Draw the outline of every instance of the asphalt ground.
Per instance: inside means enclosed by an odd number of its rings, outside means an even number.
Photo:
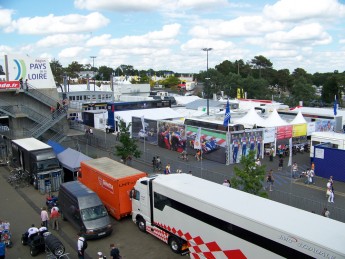
[[[317,168],[315,169],[316,173],[314,184],[304,184],[305,179],[293,179],[291,176],[291,166],[287,166],[289,158],[285,156],[283,169],[278,171],[278,157],[275,157],[272,163],[266,155],[262,160],[262,165],[266,166],[266,171],[273,170],[275,179],[273,191],[268,193],[270,199],[296,207],[317,213],[321,212],[325,206],[331,211],[331,218],[345,222],[345,182],[334,181],[335,195],[334,204],[328,203],[326,196],[326,185],[328,180],[317,176]],[[153,156],[159,155],[162,161],[163,166],[170,162],[172,173],[179,169],[186,173],[192,171],[193,175],[207,179],[216,182],[221,183],[226,179],[231,178],[234,174],[234,167],[240,165],[226,165],[205,159],[201,161],[197,161],[194,156],[189,155],[188,163],[178,158],[178,153],[170,150],[168,150],[141,140],[137,142],[142,154],[139,159],[133,159],[129,165],[148,173],[158,173],[153,172],[151,162]],[[94,158],[105,156],[120,161],[119,157],[114,156],[114,152],[116,143],[116,138],[114,134],[107,134],[102,130],[95,129],[93,138],[97,140],[88,143],[102,143],[102,141],[107,143],[108,148],[106,149],[100,145],[93,146],[85,145],[86,141],[79,141],[78,146],[81,152]],[[298,173],[310,168],[310,153],[304,152],[292,156],[292,162],[298,163]],[[62,143],[72,148],[76,148],[76,140],[65,143]],[[78,140],[83,140],[86,136],[81,136]],[[288,200],[286,196],[290,197]]]

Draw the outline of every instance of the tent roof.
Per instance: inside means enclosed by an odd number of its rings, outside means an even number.
[[[258,126],[265,126],[265,119],[262,118],[256,111],[254,107],[252,107],[247,113],[247,114],[240,118],[235,120],[236,125],[237,124],[252,125],[256,124]]]
[[[128,123],[132,122],[132,117],[140,117],[144,116],[145,119],[155,120],[174,119],[183,118],[183,115],[177,112],[171,108],[155,108],[151,109],[145,109],[135,110],[119,111],[115,111],[115,116],[118,117],[118,116],[125,121],[128,126]]]
[[[267,127],[274,127],[290,125],[286,121],[281,118],[276,109],[273,110],[273,111],[265,121],[264,126]]]
[[[307,123],[307,122],[303,116],[301,111],[299,111],[295,118],[289,123],[292,124],[302,124]]]
[[[62,152],[57,155],[58,159],[63,167],[64,167],[71,171],[75,171],[79,169],[80,167],[80,162],[85,161],[92,159],[92,158],[87,156],[82,153],[70,148],[67,148],[66,150]]]
[[[58,154],[64,151],[66,148],[61,145],[58,143],[51,140],[48,140],[47,144],[52,147],[54,152],[56,153],[54,154]]]

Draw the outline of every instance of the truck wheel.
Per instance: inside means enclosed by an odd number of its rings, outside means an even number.
[[[146,232],[146,224],[145,220],[141,217],[140,216],[137,220],[137,224],[140,231],[145,232]]]
[[[39,252],[38,249],[34,248],[35,247],[30,247],[30,254],[32,257],[37,256]]]
[[[175,237],[176,236],[171,236],[168,241],[170,247],[173,252],[177,254],[180,254],[182,249],[182,243],[179,238]]]

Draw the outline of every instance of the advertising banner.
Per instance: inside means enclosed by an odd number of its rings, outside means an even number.
[[[312,132],[315,132],[315,122],[309,122],[307,125],[307,136],[311,136]]]
[[[319,120],[315,121],[315,131],[318,132],[330,132],[334,131],[335,121],[336,120],[332,120],[327,119],[323,120]]]
[[[18,81],[0,81],[0,90],[3,89],[3,90],[16,89],[20,89],[20,82]]]
[[[293,131],[292,136],[295,137],[306,136],[307,134],[307,124],[305,123],[303,124],[299,124],[293,125]]]
[[[280,126],[276,128],[277,136],[277,140],[283,139],[287,139],[292,137],[292,125],[288,125],[286,126]]]
[[[201,128],[200,142],[201,146],[202,153],[202,157],[207,159],[221,163],[226,163],[226,132],[207,129]],[[187,153],[195,155],[196,151],[194,147],[195,140],[197,136],[197,133],[199,128],[186,125],[187,144]]]
[[[263,133],[264,144],[265,143],[271,143],[275,142],[276,128],[272,127],[274,128],[264,128]]]
[[[139,139],[140,141],[144,141],[144,140],[148,143],[157,145],[158,140],[157,127],[157,121],[153,120],[149,120],[142,117],[132,117],[132,137],[135,138]],[[145,129],[142,128],[145,127]]]
[[[259,129],[261,130],[249,130],[243,131],[231,132],[231,146],[230,150],[231,154],[230,160],[230,164],[239,163],[241,159],[242,156],[247,156],[250,150],[254,150],[256,154],[255,158],[259,158],[263,156],[263,130]]]
[[[181,152],[185,150],[186,148],[186,138],[185,125],[174,122],[162,121],[158,121],[158,146],[171,150],[178,151],[176,152]]]
[[[33,58],[25,56],[7,55],[5,57],[5,62],[7,59],[8,79],[10,81],[18,81],[22,79],[24,83],[27,79],[29,84],[36,88],[56,88],[56,86],[50,66],[49,60],[42,58]]]

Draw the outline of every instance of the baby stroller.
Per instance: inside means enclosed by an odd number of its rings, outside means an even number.
[[[1,242],[3,242],[6,246],[6,247],[10,248],[14,245],[13,244],[11,240],[11,234],[9,229],[4,229],[1,233]]]

